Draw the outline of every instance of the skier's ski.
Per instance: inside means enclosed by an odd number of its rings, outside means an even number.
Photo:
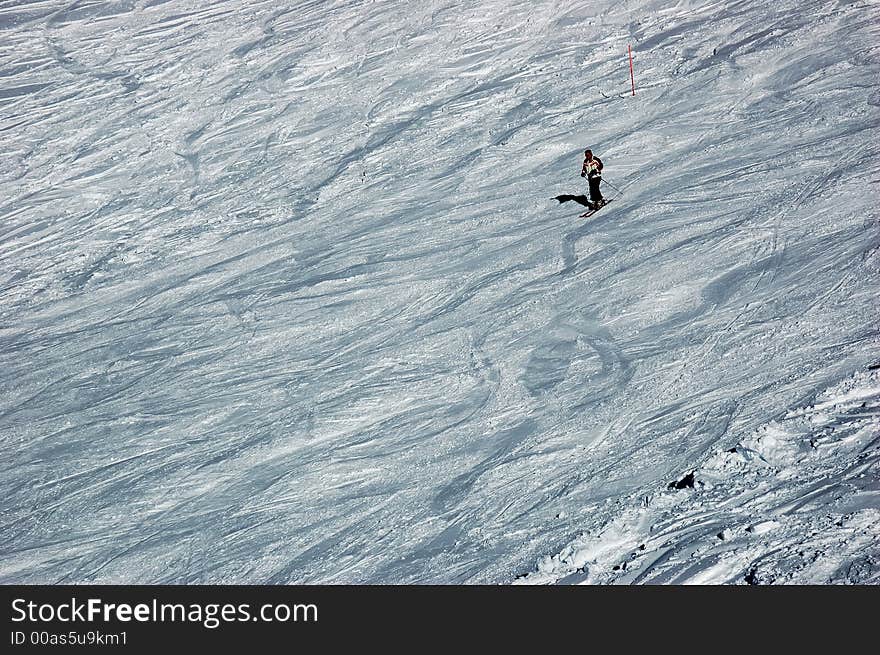
[[[583,218],[591,216],[604,207],[611,203],[615,199],[611,199],[606,201],[603,205],[595,209],[590,210],[579,216],[579,217]]]

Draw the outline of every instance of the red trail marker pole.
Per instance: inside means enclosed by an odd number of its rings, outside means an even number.
[[[635,96],[634,74],[633,69],[633,65],[632,52],[631,45],[628,45],[629,61],[630,71],[631,75],[632,91],[632,95]]]

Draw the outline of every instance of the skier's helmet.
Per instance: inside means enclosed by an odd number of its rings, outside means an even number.
[[[584,154],[588,156],[592,156],[592,152],[591,149],[586,149],[584,153]]]

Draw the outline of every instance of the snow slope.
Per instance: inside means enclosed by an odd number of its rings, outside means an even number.
[[[878,582],[880,578],[880,381],[877,374],[878,235],[880,6],[877,1],[581,2],[320,0],[299,3],[178,1],[43,2],[0,3],[0,581],[115,583]],[[587,222],[551,196],[585,192],[579,172],[583,147],[594,149],[622,196]],[[626,47],[634,49],[638,93],[630,97]]]

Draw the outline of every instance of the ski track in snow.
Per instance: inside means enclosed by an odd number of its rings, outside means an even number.
[[[296,4],[143,0],[60,2],[0,2],[0,576],[4,583],[876,583],[880,574],[880,381],[877,374],[878,235],[880,12],[879,2],[499,2],[321,0]],[[585,145],[599,154],[623,196],[587,221],[552,196],[586,191],[578,172]],[[633,45],[638,91],[630,98],[626,44]],[[694,487],[668,488],[692,472]]]
[[[660,491],[644,497],[641,506],[630,505],[596,531],[581,534],[556,555],[541,558],[537,570],[518,579],[522,583],[561,582],[567,584],[587,583],[796,584],[835,583],[862,584],[880,582],[880,481],[877,476],[880,448],[880,373],[875,371],[858,373],[820,394],[814,404],[789,412],[754,431],[732,448],[715,452],[691,473]]]

